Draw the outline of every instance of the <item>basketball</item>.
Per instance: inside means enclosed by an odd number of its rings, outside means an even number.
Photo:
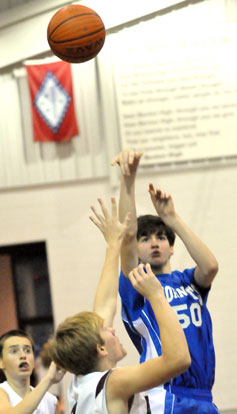
[[[85,62],[95,57],[99,52],[103,46],[105,39],[105,29],[103,21],[95,11],[83,5],[69,5],[62,8],[55,13],[48,24],[47,33],[47,37],[49,45],[53,53],[62,60],[72,63],[80,63]]]

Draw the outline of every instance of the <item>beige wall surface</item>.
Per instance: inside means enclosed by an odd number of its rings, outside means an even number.
[[[38,241],[46,241],[50,277],[52,300],[56,325],[67,316],[82,310],[90,310],[103,261],[105,246],[102,236],[96,227],[89,221],[90,205],[95,204],[98,196],[103,197],[108,204],[112,194],[118,197],[118,189],[112,192],[107,180],[87,181],[71,184],[1,192],[0,212],[1,220],[0,245],[6,245]],[[212,315],[217,364],[214,392],[214,400],[221,410],[237,408],[237,398],[235,390],[237,358],[236,353],[236,290],[237,286],[235,270],[236,264],[236,234],[237,188],[235,184],[237,177],[237,166],[230,166],[225,168],[196,170],[175,173],[140,175],[137,180],[136,194],[138,214],[154,213],[147,190],[149,181],[172,193],[177,211],[191,228],[199,235],[215,254],[219,262],[219,273],[210,293],[208,305]],[[129,352],[122,364],[137,363],[138,356],[122,325],[119,314],[120,304],[115,324],[116,332]],[[175,252],[172,261],[172,268],[182,269],[194,265],[181,242],[176,239]],[[63,384],[66,405],[66,390],[70,377],[68,373]]]

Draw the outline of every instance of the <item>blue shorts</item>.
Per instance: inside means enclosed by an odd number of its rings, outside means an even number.
[[[212,401],[212,396],[211,391],[205,390],[191,389],[180,387],[175,387],[171,386],[167,391],[165,401],[165,407],[164,414],[218,414],[219,412],[216,406]]]

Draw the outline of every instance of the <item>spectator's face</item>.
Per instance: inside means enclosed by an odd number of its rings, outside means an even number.
[[[27,338],[18,336],[12,336],[6,340],[3,346],[2,354],[2,358],[0,360],[0,367],[3,371],[7,379],[9,378],[16,379],[27,377],[31,376],[34,366],[34,356],[31,342]]]

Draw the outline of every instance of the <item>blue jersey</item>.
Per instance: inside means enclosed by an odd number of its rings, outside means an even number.
[[[157,276],[163,287],[165,295],[169,303],[175,311],[180,322],[184,330],[189,347],[192,362],[188,370],[170,381],[163,386],[163,394],[159,388],[160,395],[163,400],[162,408],[160,412],[166,414],[184,414],[188,413],[197,414],[201,413],[214,414],[219,413],[216,407],[212,402],[212,397],[211,390],[214,382],[215,366],[215,357],[212,334],[212,324],[209,312],[206,305],[209,289],[199,288],[194,279],[194,269],[187,269],[182,272],[174,271],[170,274],[162,274]],[[152,358],[162,355],[159,329],[151,306],[149,302],[135,290],[129,280],[121,272],[119,286],[119,291],[122,301],[122,317],[127,331],[130,337],[137,349],[140,355],[140,363]],[[190,410],[187,408],[190,404]]]

